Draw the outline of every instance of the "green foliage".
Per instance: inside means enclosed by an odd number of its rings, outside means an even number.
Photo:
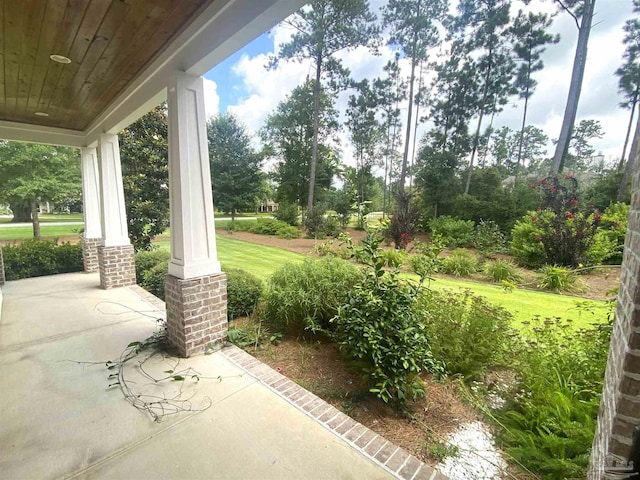
[[[251,147],[251,139],[245,128],[235,116],[229,114],[213,117],[207,123],[207,133],[214,203],[218,209],[230,213],[233,219],[238,211],[246,211],[254,209],[258,203],[265,179],[261,169],[262,157]]]
[[[591,264],[598,264],[604,262],[612,264],[621,264],[626,232],[628,223],[629,205],[619,202],[612,204],[606,208],[602,214],[599,226],[594,238],[594,242],[587,254]]]
[[[546,479],[585,478],[589,460],[589,454],[595,431],[605,369],[607,360],[612,322],[577,331],[566,320],[536,318],[528,330],[523,333],[526,343],[512,358],[511,366],[517,373],[517,384],[512,386],[505,407],[495,412],[494,416],[500,426],[498,438],[506,452],[531,470],[538,473]]]
[[[168,270],[168,260],[166,261],[161,261],[142,273],[142,278],[139,284],[140,286],[160,299],[164,300],[165,296],[165,283]]]
[[[272,275],[268,282],[265,294],[264,319],[274,331],[285,331],[300,333],[307,329],[330,329],[329,320],[335,315],[338,307],[346,300],[348,291],[361,280],[361,272],[357,267],[343,260],[331,256],[320,259],[306,259],[302,264],[285,264]]]
[[[380,255],[384,260],[384,265],[390,268],[398,268],[403,265],[407,261],[409,256],[406,250],[388,249],[380,251]]]
[[[232,268],[224,270],[227,276],[227,317],[229,321],[239,317],[248,316],[252,314],[262,294],[263,284],[261,280],[245,270]]]
[[[19,244],[13,245],[6,245],[2,247],[6,280],[11,281],[26,278],[72,272],[83,271],[82,246],[65,243],[58,245],[57,240],[44,240],[30,239]]]
[[[151,249],[151,241],[169,227],[169,210],[167,124],[166,104],[163,103],[119,133],[125,203],[128,223],[129,238],[137,251]]]
[[[163,250],[158,249],[154,250],[137,252],[135,257],[136,281],[139,285],[142,281],[145,273],[146,272],[158,264],[169,262],[171,256],[169,250]]]
[[[434,273],[438,272],[441,267],[442,261],[440,255],[443,250],[443,245],[438,236],[437,236],[432,239],[432,243],[428,245],[416,241],[415,249],[418,253],[411,257],[412,270],[420,277],[430,282],[432,279]]]
[[[488,369],[508,363],[509,355],[512,349],[514,333],[510,326],[513,321],[511,314],[504,309],[488,302],[484,297],[473,294],[470,290],[455,292],[445,290],[440,292],[430,291],[426,292],[419,297],[418,308],[426,313],[426,324],[431,342],[431,351],[436,359],[443,362],[449,374],[460,374],[467,380],[481,378]]]
[[[478,251],[484,255],[489,255],[493,253],[502,251],[504,247],[505,241],[504,235],[497,223],[490,220],[481,220],[475,227],[472,238],[472,244]]]
[[[307,237],[312,238],[323,238],[325,235],[324,229],[326,208],[322,204],[318,204],[307,210],[304,220],[304,226],[306,230]]]
[[[442,373],[442,366],[432,355],[428,336],[424,324],[424,311],[415,307],[422,288],[422,283],[407,282],[399,279],[397,269],[384,270],[385,259],[379,254],[380,237],[368,232],[360,247],[366,254],[362,256],[369,259],[364,280],[352,284],[346,301],[339,308],[332,322],[335,326],[335,338],[346,357],[358,367],[363,377],[370,385],[370,391],[386,402],[390,401],[403,405],[408,398],[414,398],[425,395],[424,387],[419,377],[420,372]],[[354,249],[353,243],[348,247]]]
[[[522,277],[518,272],[517,267],[509,260],[494,260],[492,261],[487,261],[483,267],[483,274],[488,278],[496,283],[509,282],[515,284],[522,282]]]
[[[440,236],[441,240],[447,247],[454,248],[460,246],[466,246],[470,245],[474,229],[474,222],[469,220],[462,220],[448,216],[441,216],[431,220],[429,223],[431,234]]]
[[[584,288],[575,272],[566,268],[557,266],[544,266],[541,270],[541,276],[539,280],[538,287],[547,290],[552,290],[558,292],[578,292],[583,291]]]
[[[37,218],[32,218],[32,214],[37,216],[37,206],[39,202],[51,201],[61,203],[74,200],[81,196],[81,185],[80,164],[77,150],[69,148],[29,143],[6,141],[0,140],[0,203],[9,205],[14,214],[14,219],[18,221],[32,221],[37,222]]]
[[[308,199],[310,165],[312,157],[314,135],[313,120],[317,113],[319,121],[318,154],[316,169],[315,188],[318,194],[329,189],[338,166],[337,157],[331,148],[331,140],[338,128],[337,115],[333,100],[328,91],[321,89],[319,96],[319,112],[314,111],[314,82],[310,80],[295,88],[287,98],[278,104],[276,111],[267,117],[262,133],[262,138],[265,145],[265,154],[277,161],[271,176],[276,184],[276,198],[279,203],[292,203],[304,208]]]
[[[231,321],[228,328],[228,341],[241,348],[250,347],[248,346],[256,347],[264,343],[269,337],[269,333],[261,323],[255,322],[245,322],[239,326],[235,325],[235,322]]]
[[[274,218],[279,221],[286,223],[292,226],[297,226],[299,223],[298,212],[298,208],[296,204],[287,202],[283,202],[278,205],[278,210],[273,213]]]
[[[539,214],[535,212],[531,212],[520,220],[517,221],[512,231],[511,236],[510,251],[517,261],[526,266],[534,268],[541,266],[544,261],[544,247],[541,241],[543,232],[540,226],[540,224],[536,223],[538,216],[550,215],[547,211]]]
[[[442,273],[449,274],[459,277],[467,277],[477,272],[479,268],[479,263],[473,254],[463,249],[456,249],[450,256],[443,259],[440,270]]]
[[[256,222],[248,221],[232,221],[227,226],[227,231],[247,231],[255,234],[277,236],[281,238],[289,239],[298,238],[300,235],[300,231],[298,227],[294,227],[286,223],[277,220],[265,218],[259,218]]]

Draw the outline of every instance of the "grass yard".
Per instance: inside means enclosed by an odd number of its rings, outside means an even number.
[[[63,222],[83,222],[83,215],[79,213],[75,214],[43,214],[39,215],[40,223]],[[0,223],[10,223],[13,217],[0,217]]]
[[[218,254],[218,258],[223,267],[232,268],[238,268],[246,270],[260,278],[266,280],[276,270],[285,263],[296,262],[302,262],[305,256],[282,249],[260,245],[227,238],[217,235],[216,238]],[[170,244],[169,239],[163,236],[153,243],[164,249],[170,249]]]
[[[557,317],[572,319],[576,328],[586,327],[593,323],[599,323],[606,320],[607,308],[606,302],[565,295],[521,289],[517,289],[510,292],[505,291],[501,286],[468,281],[438,278],[430,284],[432,289],[439,290],[446,289],[454,291],[461,289],[468,289],[479,295],[486,297],[490,302],[502,306],[511,313],[516,321],[515,328],[524,321],[530,321],[535,315],[539,315],[543,318],[548,317]],[[578,307],[578,305],[589,305],[590,312]]]
[[[41,239],[52,238],[74,235],[78,233],[83,227],[82,225],[76,225],[48,226],[45,224],[41,224]],[[33,231],[32,226],[18,227],[14,227],[0,227],[0,241],[24,240],[26,239],[33,238]]]

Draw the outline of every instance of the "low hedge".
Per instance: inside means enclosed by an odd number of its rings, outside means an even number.
[[[6,281],[11,281],[26,278],[82,271],[84,267],[81,244],[74,245],[67,242],[58,245],[58,240],[42,240],[30,239],[19,244],[2,246]]]

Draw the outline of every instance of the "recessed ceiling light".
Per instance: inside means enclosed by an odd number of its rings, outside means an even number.
[[[53,55],[50,55],[50,59],[55,62],[63,64],[67,64],[71,63],[71,59],[62,55],[55,54],[51,54]]]
[[[49,115],[48,113],[44,112],[35,112],[35,115],[41,117],[48,117]]]

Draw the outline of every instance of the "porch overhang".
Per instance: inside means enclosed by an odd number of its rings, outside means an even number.
[[[72,59],[71,66],[77,69],[94,69],[84,77],[60,74],[55,87],[45,88],[51,64],[50,54],[71,55],[72,42],[68,40],[66,50],[56,51],[58,40],[47,46],[41,39],[36,42],[33,55],[12,56],[8,44],[5,40],[0,63],[5,75],[0,77],[0,133],[1,139],[81,147],[95,146],[101,134],[116,134],[166,99],[168,83],[176,71],[199,77],[307,2],[302,0],[184,0],[184,4],[195,11],[181,23],[177,21],[169,26],[174,30],[164,32],[165,36],[157,40],[158,46],[149,49],[149,58],[135,58],[141,69],[125,83],[118,69],[123,65],[112,56],[127,54],[126,40],[120,45],[112,38],[101,38],[99,29],[86,39],[89,44],[88,53],[94,42],[105,41],[110,45],[102,51],[102,56],[93,58],[94,67],[82,60]],[[45,0],[40,0],[22,8],[24,12],[14,11],[13,15],[25,18],[10,18],[6,11],[0,22],[20,23],[24,26],[33,20],[34,12],[41,8],[43,26],[51,10],[63,10],[56,18],[62,31],[56,34],[58,39],[79,34],[77,30],[85,19],[68,26],[68,9],[75,7],[56,0],[50,8]],[[134,7],[130,5],[130,15],[138,15],[140,25],[150,18],[155,2],[139,2]],[[4,27],[4,40],[11,36],[11,44],[22,43],[28,45],[34,35],[26,29],[16,31]],[[105,78],[113,78],[113,82],[124,83],[120,90],[96,91]],[[92,7],[96,0],[76,1],[76,8],[84,7],[86,16],[95,11]],[[35,115],[45,105],[56,108],[49,118]],[[15,85],[8,80],[16,69],[27,71],[23,79],[18,72],[15,76]],[[97,108],[96,104],[104,101],[105,94],[111,95],[103,108]],[[68,65],[55,65],[63,72]],[[121,33],[114,27],[113,36]],[[86,125],[78,129],[83,120]],[[37,73],[46,70],[46,75]],[[102,20],[96,17],[94,23]],[[110,61],[111,67],[104,67]]]

